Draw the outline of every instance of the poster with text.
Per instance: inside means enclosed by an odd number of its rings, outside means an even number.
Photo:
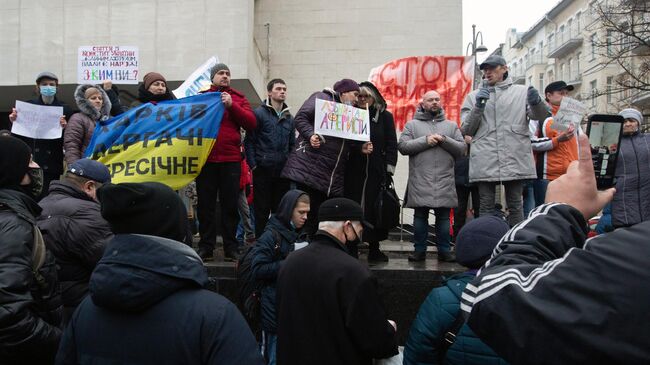
[[[315,104],[315,119],[314,128],[316,134],[360,141],[370,141],[369,115],[368,110],[354,107],[350,105],[320,99],[316,99]]]
[[[472,89],[475,65],[474,58],[470,56],[420,56],[418,57],[410,57],[394,60],[372,69],[368,78],[378,89],[387,102],[388,110],[394,115],[396,128],[401,131],[407,121],[411,120],[424,94],[431,89],[437,91],[440,95],[447,118],[460,124],[460,110],[465,97]]]
[[[78,73],[77,82],[80,84],[98,84],[106,81],[110,81],[115,84],[138,84],[139,70],[139,52],[138,47],[132,46],[80,46],[78,50]]]
[[[191,96],[196,95],[201,91],[209,88],[212,82],[210,78],[210,72],[213,66],[220,62],[217,56],[213,56],[196,69],[177,89],[173,90],[174,94],[178,99]]]

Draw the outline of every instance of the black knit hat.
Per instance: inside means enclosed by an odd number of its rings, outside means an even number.
[[[221,71],[222,70],[226,70],[230,72],[230,70],[228,66],[226,64],[222,63],[218,63],[210,69],[210,81],[212,81],[217,72]]]
[[[456,257],[459,264],[472,269],[480,268],[490,257],[492,252],[499,241],[509,230],[509,226],[503,217],[494,215],[487,215],[475,219],[469,222],[462,228],[458,234],[456,242]]]
[[[12,136],[3,136],[0,136],[0,188],[18,188],[24,176],[28,170],[32,152],[29,146],[21,140]]]
[[[98,191],[98,197],[101,207],[101,214],[109,223],[113,232],[117,234],[142,234],[163,237],[183,242],[187,233],[187,212],[181,199],[171,188],[163,184],[155,182],[133,183],[108,184],[101,187]]]

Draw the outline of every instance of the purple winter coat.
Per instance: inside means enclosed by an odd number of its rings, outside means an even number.
[[[319,99],[340,102],[338,95],[332,89],[324,89],[323,91],[314,93],[306,100],[295,116],[294,121],[295,128],[299,133],[294,148],[290,153],[281,176],[322,192],[329,197],[339,197],[343,195],[345,166],[352,148],[354,147],[358,149],[359,143],[349,140],[328,136],[324,137],[325,141],[318,149],[312,148],[309,141],[314,132],[315,100]]]

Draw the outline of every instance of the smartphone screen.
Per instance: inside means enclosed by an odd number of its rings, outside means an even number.
[[[587,129],[596,179],[598,189],[602,190],[614,187],[616,183],[615,178],[616,164],[618,156],[620,141],[622,134],[624,118],[618,115],[608,115],[596,114],[589,117],[587,125]]]

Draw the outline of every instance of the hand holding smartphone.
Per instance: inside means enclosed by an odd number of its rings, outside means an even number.
[[[623,130],[624,118],[618,115],[610,115],[596,114],[590,116],[588,120],[586,133],[589,137],[589,141],[592,157],[598,190],[603,190],[616,186],[615,174],[620,142]]]

